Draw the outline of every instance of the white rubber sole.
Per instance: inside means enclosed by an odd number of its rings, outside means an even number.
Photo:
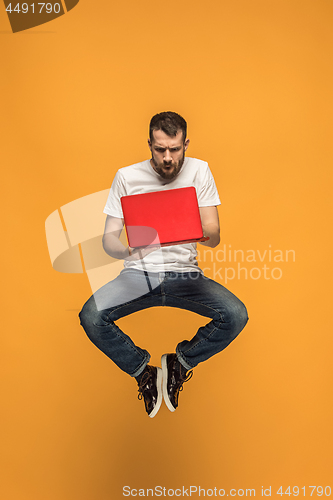
[[[162,380],[163,397],[166,405],[168,409],[172,412],[174,412],[176,408],[174,408],[169,398],[167,388],[168,373],[167,362],[167,354],[163,354],[161,358],[162,374]]]
[[[157,378],[156,382],[157,388],[157,401],[156,405],[154,409],[150,414],[149,417],[151,418],[155,417],[161,406],[162,402],[162,372],[161,368],[157,367]]]

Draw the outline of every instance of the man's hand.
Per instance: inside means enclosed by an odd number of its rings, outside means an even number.
[[[124,223],[124,219],[112,217],[108,215],[106,220],[104,233],[103,238],[103,247],[106,253],[112,257],[121,260],[123,259],[129,261],[136,260],[140,260],[147,255],[159,248],[160,247],[146,247],[141,249],[133,248],[124,246],[119,239],[121,233],[123,228]]]

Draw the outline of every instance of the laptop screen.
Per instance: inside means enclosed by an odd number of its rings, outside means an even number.
[[[128,240],[131,247],[144,247],[152,245],[159,245],[163,246],[197,241],[201,239],[203,235],[199,210],[195,187],[190,187],[166,190],[126,196],[122,197],[121,200]]]

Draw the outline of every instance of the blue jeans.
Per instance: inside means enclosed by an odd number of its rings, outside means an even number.
[[[83,327],[90,340],[120,368],[131,376],[136,377],[143,371],[150,359],[150,353],[134,344],[130,337],[120,330],[115,321],[134,312],[156,306],[174,307],[188,310],[211,319],[207,324],[199,329],[191,340],[184,340],[177,345],[176,352],[180,362],[187,370],[191,369],[227,347],[243,329],[248,320],[247,312],[243,303],[229,291],[225,287],[197,272],[178,273],[174,272],[152,273],[130,269],[124,269],[118,277],[101,288],[87,301],[79,315]]]

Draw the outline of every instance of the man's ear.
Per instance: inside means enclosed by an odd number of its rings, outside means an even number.
[[[184,146],[185,152],[187,150],[190,140],[188,139],[187,138],[184,144]]]
[[[152,145],[150,139],[148,139],[148,146],[150,150],[151,152],[152,150]]]

